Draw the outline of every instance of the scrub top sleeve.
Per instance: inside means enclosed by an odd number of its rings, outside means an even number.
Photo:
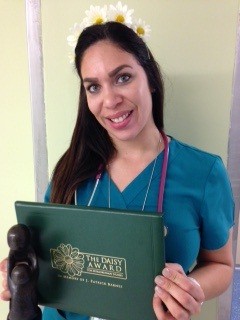
[[[50,202],[51,187],[51,184],[49,184],[44,197],[44,202],[46,203]]]
[[[208,250],[216,250],[224,246],[228,240],[229,234],[229,229],[233,226],[234,222],[234,203],[232,191],[229,179],[226,170],[222,161],[220,157],[217,157],[210,171],[205,185],[204,196],[201,208],[201,216],[202,220],[201,229],[201,248]]]

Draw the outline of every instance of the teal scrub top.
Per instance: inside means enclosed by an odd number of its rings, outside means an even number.
[[[234,225],[234,204],[232,192],[226,170],[220,157],[200,150],[171,138],[169,145],[169,157],[163,204],[164,222],[168,230],[165,240],[166,261],[180,264],[186,273],[192,267],[198,255],[200,247],[207,250],[217,250],[226,244],[229,236],[229,229]],[[109,187],[111,197],[110,202],[111,208],[141,211],[154,164],[153,160],[121,193],[105,170],[102,175],[90,206],[109,207]],[[149,212],[157,211],[158,191],[163,159],[162,151],[157,158],[150,187],[147,197],[144,211]],[[95,178],[85,182],[77,191],[77,205],[87,205],[92,194],[95,184]],[[56,310],[49,308],[45,308],[43,320],[58,319],[85,320],[89,317],[68,313],[62,313],[64,317],[60,316]],[[46,194],[45,201],[49,201],[50,195],[50,186]]]

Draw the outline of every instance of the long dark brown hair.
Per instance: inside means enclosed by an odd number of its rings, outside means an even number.
[[[163,130],[163,113],[164,91],[163,81],[159,67],[152,54],[142,39],[130,28],[120,23],[114,22],[108,22],[102,25],[94,25],[84,29],[79,38],[75,51],[75,66],[80,79],[80,90],[78,114],[70,145],[58,162],[53,173],[51,185],[51,202],[69,204],[73,202],[74,193],[78,186],[86,180],[95,176],[101,165],[104,168],[116,150],[107,132],[98,122],[89,110],[86,95],[85,89],[82,83],[81,70],[81,64],[84,53],[90,46],[101,40],[107,40],[112,42],[125,51],[133,55],[145,71],[148,79],[149,85],[153,90],[152,97],[152,109],[154,122],[159,130]]]

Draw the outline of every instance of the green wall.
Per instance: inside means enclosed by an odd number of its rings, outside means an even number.
[[[24,1],[14,0],[0,0],[0,19],[1,23],[0,34],[1,43],[0,58],[0,150],[1,154],[0,161],[0,215],[1,219],[0,228],[0,260],[8,254],[8,249],[6,239],[7,230],[16,222],[15,218],[14,203],[17,200],[34,200],[34,181],[33,162],[32,139],[31,117],[28,76],[28,67],[25,24],[25,12]],[[0,301],[0,319],[6,319],[9,305]]]
[[[152,0],[150,5],[148,0],[127,0],[128,6],[135,9],[135,16],[142,18],[151,25],[152,30],[151,37],[148,42],[163,71],[166,89],[165,116],[165,121],[167,132],[185,141],[204,149],[221,155],[226,163],[227,155],[227,147],[231,101],[231,95],[236,36],[239,0]],[[84,16],[85,10],[89,9],[89,1],[71,0],[71,6],[68,0],[50,0],[46,0],[42,2],[46,92],[48,145],[50,172],[58,158],[68,145],[77,107],[78,91],[78,79],[68,61],[68,48],[66,41],[71,26],[76,22],[80,22]],[[98,5],[104,5],[106,1],[97,1]]]

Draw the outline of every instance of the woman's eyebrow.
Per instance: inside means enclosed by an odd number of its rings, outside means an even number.
[[[108,73],[109,77],[114,77],[117,73],[123,69],[129,67],[127,68],[132,68],[131,66],[127,64],[122,64],[124,65],[121,65],[116,68]],[[83,80],[84,84],[86,82],[97,82],[98,80],[98,78],[94,78],[86,77],[88,78],[84,78]]]
[[[127,64],[122,64],[124,65],[121,65],[116,68],[112,71],[107,74],[111,77],[114,77],[118,72],[127,67],[129,68],[133,68],[131,66]]]

